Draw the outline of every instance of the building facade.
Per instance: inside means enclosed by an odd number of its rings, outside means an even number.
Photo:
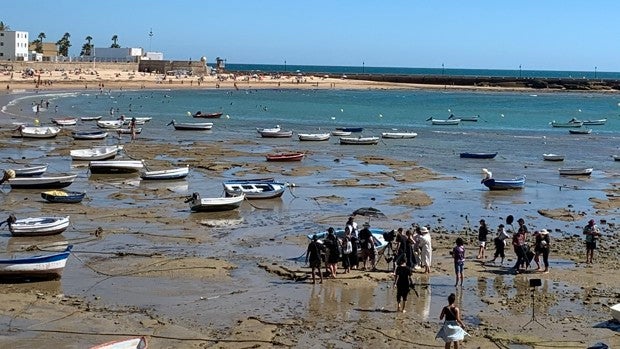
[[[28,61],[29,51],[28,52],[29,44],[28,32],[20,31],[0,31],[0,61]]]

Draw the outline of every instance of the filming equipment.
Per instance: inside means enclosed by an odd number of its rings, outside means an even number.
[[[395,230],[392,230],[388,232],[385,232],[382,234],[385,241],[389,243],[394,241],[395,239],[396,234]]]

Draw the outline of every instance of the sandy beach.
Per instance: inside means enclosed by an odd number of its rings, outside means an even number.
[[[11,190],[3,184],[2,202],[5,212],[23,216],[70,214],[73,226],[61,235],[35,241],[3,233],[7,251],[46,249],[64,240],[75,246],[62,280],[27,283],[1,283],[0,288],[1,329],[0,348],[84,348],[115,339],[139,335],[148,337],[149,348],[443,348],[443,342],[434,338],[441,325],[438,316],[450,293],[456,293],[469,336],[464,341],[464,348],[585,348],[601,341],[613,348],[620,346],[620,324],[612,321],[608,307],[619,302],[620,235],[615,216],[620,205],[620,186],[608,190],[608,200],[591,199],[592,209],[607,220],[596,220],[603,234],[593,264],[585,264],[585,245],[575,221],[585,218],[579,212],[553,207],[539,207],[539,215],[573,225],[552,241],[550,274],[532,270],[516,276],[507,269],[515,262],[513,250],[507,248],[507,260],[502,266],[475,259],[477,250],[476,223],[461,232],[444,229],[440,212],[432,223],[434,263],[431,275],[414,271],[417,295],[411,293],[406,313],[397,313],[390,266],[382,255],[376,272],[356,270],[312,285],[308,268],[301,257],[309,243],[304,234],[319,226],[343,228],[349,214],[325,212],[320,205],[348,202],[338,189],[329,194],[301,186],[290,190],[285,201],[246,202],[239,211],[217,214],[189,213],[185,201],[187,183],[144,183],[131,176],[116,178],[86,174],[87,164],[76,164],[84,184],[75,189],[88,191],[89,200],[77,205],[49,205],[39,199],[37,190]],[[289,182],[311,175],[336,187],[357,192],[396,179],[400,195],[389,204],[406,208],[406,214],[372,222],[373,226],[389,229],[411,226],[407,217],[417,207],[433,205],[433,196],[413,187],[415,183],[450,179],[409,161],[364,155],[345,160],[381,167],[380,173],[367,173],[354,164],[344,178],[326,178],[328,164],[305,161],[300,166],[266,165],[263,156],[246,149],[259,146],[258,140],[235,139],[225,142],[170,143],[160,139],[139,138],[134,142],[124,140],[125,152],[135,159],[148,159],[152,167],[170,165],[168,159],[182,159],[194,172],[192,180],[220,182],[226,171],[239,166],[245,176],[284,176]],[[299,83],[295,75],[278,78],[244,76],[167,78],[131,71],[91,70],[78,72],[42,72],[40,78],[0,74],[2,105],[27,92],[54,91],[165,89],[421,89],[454,87],[368,82],[305,76]],[[11,137],[12,127],[6,115],[2,115],[0,148],[11,153],[46,153],[37,160],[65,164],[70,150],[76,148],[68,130],[61,131],[50,152],[42,143],[15,142]],[[451,249],[458,234],[466,239],[467,256],[464,287],[455,288]],[[535,288],[533,301],[529,279],[540,278],[543,286]],[[342,160],[342,154],[328,154],[332,164]],[[5,159],[4,169],[20,159]],[[532,322],[532,300],[538,322]],[[19,116],[29,122],[33,114]],[[492,246],[486,250],[487,256],[494,254]],[[366,218],[356,217],[360,225]]]

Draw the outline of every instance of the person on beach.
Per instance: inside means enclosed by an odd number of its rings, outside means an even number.
[[[411,284],[410,280],[411,272],[411,268],[407,266],[403,257],[395,270],[394,275],[394,282],[393,286],[396,288],[397,312],[406,312],[405,308]]]
[[[427,227],[423,226],[420,229],[421,236],[420,241],[421,258],[421,262],[424,267],[424,273],[429,274],[431,273],[432,255],[432,245],[430,233]]]
[[[465,255],[464,240],[460,237],[456,239],[456,245],[451,252],[451,254],[454,260],[455,278],[455,287],[457,287],[460,279],[460,285],[463,286],[464,275],[463,274],[464,269]]]
[[[344,273],[349,273],[351,268],[351,256],[353,252],[353,250],[351,241],[351,237],[349,233],[345,233],[345,235],[343,239],[342,240],[342,264],[344,271]]]
[[[519,273],[521,268],[524,263],[526,257],[525,248],[525,242],[523,230],[519,230],[513,234],[512,241],[512,245],[517,258],[516,262],[512,269],[515,273]]]
[[[464,339],[465,335],[469,335],[464,329],[464,324],[461,319],[460,309],[455,305],[456,295],[452,292],[448,297],[448,306],[443,307],[440,316],[440,320],[445,319],[444,323],[435,338],[444,340],[445,344],[444,348],[449,349],[452,343],[454,343],[454,348],[459,349],[459,342]]]
[[[583,229],[583,234],[585,235],[586,253],[586,263],[593,263],[593,259],[594,251],[597,247],[596,242],[597,244],[597,238],[601,235],[593,219],[591,219],[588,223]]]
[[[131,137],[132,141],[136,139],[136,118],[134,117],[133,116],[130,122],[130,127]]]
[[[549,254],[550,246],[549,232],[545,229],[541,229],[540,231],[535,231],[534,233],[535,241],[535,245],[534,249],[535,251],[535,255],[534,260],[537,266],[537,271],[541,271],[539,260],[539,256],[542,255],[545,268],[543,272],[548,274],[549,265],[548,258]]]
[[[419,226],[415,226],[415,233],[413,236],[413,244],[412,248],[413,250],[414,266],[414,270],[421,269],[422,265],[421,255],[420,248],[420,242],[422,234]],[[414,224],[411,225],[414,226]]]
[[[331,278],[335,278],[337,271],[337,265],[340,260],[341,248],[339,240],[335,235],[335,231],[333,227],[328,228],[328,234],[324,241],[326,248],[329,252],[327,256],[327,269],[329,274]]]
[[[312,240],[309,244],[306,253],[306,263],[308,263],[311,269],[312,277],[312,282],[314,285],[316,281],[315,278],[315,269],[318,274],[320,279],[321,284],[323,280],[321,269],[321,256],[323,248],[322,244],[318,243],[318,237],[315,235],[313,235]]]
[[[352,237],[353,236],[357,237],[358,232],[357,229],[357,224],[354,220],[354,216],[350,216],[347,221],[345,225],[345,234],[349,233]]]
[[[481,259],[484,260],[485,258],[485,252],[487,240],[487,237],[489,233],[488,228],[484,219],[479,220],[480,225],[478,233],[479,250],[478,252],[477,259]]]
[[[500,265],[504,265],[503,264],[505,257],[505,250],[506,240],[510,237],[505,230],[504,224],[500,224],[498,227],[496,236],[494,239],[494,243],[495,249],[494,258],[490,261],[494,264],[498,257],[501,257]]]
[[[521,245],[522,254],[523,252],[522,261],[520,267],[527,270],[529,267],[531,259],[528,255],[532,253],[530,250],[528,242],[529,236],[529,231],[527,227],[523,218],[518,218],[517,222],[519,226],[517,231],[522,234],[523,241]]]
[[[361,248],[361,256],[363,264],[363,270],[366,270],[367,266],[367,262],[370,261],[370,265],[374,268],[375,264],[375,239],[370,230],[370,224],[367,222],[365,222],[362,230],[358,233],[359,241]]]
[[[396,247],[393,249],[396,251],[394,261],[396,265],[400,265],[400,260],[406,260],[407,256],[407,237],[403,231],[403,227],[399,227],[396,232],[394,240],[396,243]],[[391,242],[388,243],[388,248],[391,248]]]

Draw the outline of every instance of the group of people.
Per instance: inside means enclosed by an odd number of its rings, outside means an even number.
[[[418,269],[423,268],[425,274],[430,274],[432,262],[432,242],[430,232],[428,228],[424,226],[412,226],[412,229],[405,230],[399,227],[394,234],[393,241],[388,241],[388,248],[391,249],[395,256],[394,261],[395,265],[399,265],[402,261],[409,269]],[[396,247],[392,246],[395,241]]]

